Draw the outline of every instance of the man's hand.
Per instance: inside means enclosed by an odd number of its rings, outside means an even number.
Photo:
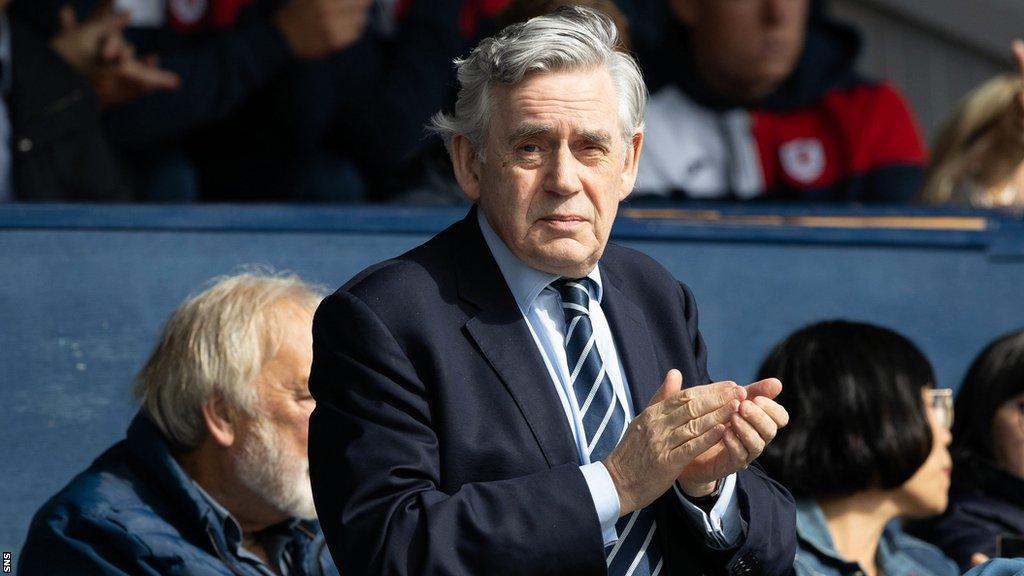
[[[88,79],[102,106],[106,108],[119,106],[156,91],[166,91],[178,89],[181,80],[175,73],[160,69],[158,56],[151,55],[141,59],[136,58],[133,48],[129,45],[117,61],[98,68]]]
[[[300,59],[316,59],[346,48],[356,42],[362,34],[368,18],[368,10],[372,0],[290,0],[275,14],[275,23],[282,33],[293,55]]]
[[[71,6],[63,6],[59,12],[60,32],[51,40],[51,48],[81,74],[86,77],[104,108],[118,106],[155,91],[177,89],[181,81],[176,74],[160,69],[156,55],[140,59],[136,57],[134,48],[121,34],[130,17],[128,13],[114,11],[109,0],[102,4],[88,19],[79,23]]]
[[[726,430],[726,425],[740,407],[740,400],[746,396],[746,391],[732,382],[722,382],[681,390],[682,377],[678,369],[669,371],[661,387],[648,407],[631,422],[618,445],[603,462],[615,485],[620,503],[620,514],[624,515],[649,504],[666,491],[679,474],[693,459],[721,441]]]
[[[773,400],[783,390],[780,380],[769,378],[739,389],[744,391],[738,412],[732,416],[720,442],[695,458],[684,468],[678,478],[681,487],[686,494],[696,497],[706,495],[712,491],[717,481],[746,467],[763,452],[764,448],[773,440],[778,430],[788,424],[789,416],[785,409]]]

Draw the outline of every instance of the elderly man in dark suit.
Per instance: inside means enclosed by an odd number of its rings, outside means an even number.
[[[413,251],[364,271],[321,304],[315,319],[311,390],[318,403],[310,422],[310,464],[317,510],[334,557],[345,574],[776,574],[790,572],[795,549],[793,504],[790,495],[752,463],[789,417],[774,400],[782,384],[773,378],[744,387],[710,380],[692,294],[649,257],[606,243],[620,201],[632,191],[643,141],[644,87],[633,58],[617,49],[615,26],[601,13],[573,7],[511,27],[484,41],[458,67],[461,89],[453,116],[438,114],[432,124],[447,142],[460,186],[476,204],[466,218]]]

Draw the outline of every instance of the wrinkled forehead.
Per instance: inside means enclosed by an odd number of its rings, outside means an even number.
[[[621,132],[620,110],[615,86],[606,67],[596,69],[570,72],[535,72],[513,85],[499,84],[491,88],[491,118],[490,135],[501,139],[547,132],[568,131],[598,137],[602,135],[611,137]]]

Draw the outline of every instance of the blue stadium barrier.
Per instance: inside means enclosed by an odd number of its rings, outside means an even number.
[[[4,403],[0,460],[0,550],[18,553],[33,511],[110,444],[119,439],[136,408],[130,394],[131,382],[171,310],[210,279],[252,263],[291,271],[333,289],[367,265],[407,250],[463,216],[465,208],[262,206],[154,206],[0,205],[0,396]],[[969,361],[989,339],[1024,324],[1024,224],[1018,216],[962,210],[688,205],[625,204],[613,233],[614,240],[652,255],[693,288],[699,306],[702,330],[710,351],[712,375],[748,382],[769,346],[800,326],[824,318],[841,317],[878,323],[900,330],[921,346],[935,365],[939,386],[956,387]]]

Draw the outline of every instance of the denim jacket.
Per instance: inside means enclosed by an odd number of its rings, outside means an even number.
[[[797,576],[864,576],[865,572],[859,564],[843,559],[836,550],[823,511],[813,499],[797,499],[797,525],[798,547],[794,565]],[[960,572],[956,564],[935,547],[906,534],[891,522],[885,529],[879,542],[876,558],[881,573],[887,576],[958,576]]]

